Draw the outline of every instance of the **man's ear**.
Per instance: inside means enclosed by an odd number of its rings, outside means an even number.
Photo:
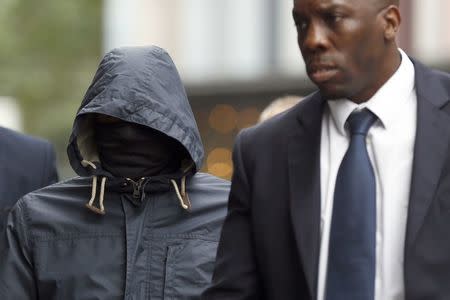
[[[384,35],[385,39],[390,41],[395,39],[401,23],[401,16],[400,11],[398,6],[394,5],[391,5],[384,9],[384,11],[382,17],[384,21]]]

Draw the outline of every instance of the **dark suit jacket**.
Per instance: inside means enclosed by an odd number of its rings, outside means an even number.
[[[316,299],[319,249],[320,222],[320,144],[322,115],[325,102],[318,91],[290,110],[255,127],[242,131],[236,141],[233,157],[235,167],[229,201],[229,212],[223,228],[212,286],[204,295],[204,299],[258,299],[284,300],[295,299]],[[415,82],[418,101],[417,127],[405,246],[404,269],[406,300],[450,300],[450,75],[430,70],[414,60],[416,74]]]
[[[51,144],[44,140],[21,134],[5,128],[0,127],[0,230],[2,230],[4,221],[7,213],[17,200],[27,193],[55,182],[58,180],[54,150]]]

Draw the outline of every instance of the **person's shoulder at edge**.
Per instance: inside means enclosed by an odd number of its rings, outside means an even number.
[[[42,138],[37,137],[18,132],[11,129],[6,128],[0,126],[0,136],[2,140],[2,142],[17,143],[21,146],[30,145],[40,144],[45,145],[50,145],[50,142]]]
[[[409,56],[409,57],[413,64],[417,72],[417,69],[427,72],[428,74],[433,76],[433,78],[438,78],[444,86],[450,88],[450,72],[438,69],[427,67],[422,61],[417,59],[414,57]]]
[[[46,181],[39,185],[44,186],[53,183],[57,181],[56,160],[56,155],[54,147],[48,140],[42,138],[29,135],[22,133],[0,126],[0,144],[2,148],[2,152],[5,157],[13,155],[15,162],[19,165],[28,165],[29,171],[38,170],[38,166],[44,167],[45,174],[42,176],[48,176],[49,178],[36,179],[36,184],[42,180]]]
[[[4,158],[8,159],[11,158],[15,167],[13,172],[19,174],[22,172],[28,176],[28,182],[30,185],[27,189],[25,185],[23,194],[35,189],[54,183],[58,181],[58,174],[56,164],[56,155],[54,147],[48,140],[39,137],[35,137],[0,126],[0,138],[1,152]],[[22,170],[23,166],[27,166],[27,170]]]
[[[437,76],[441,79],[441,81],[450,93],[450,72],[446,72],[441,70],[436,69],[432,69],[432,73]]]

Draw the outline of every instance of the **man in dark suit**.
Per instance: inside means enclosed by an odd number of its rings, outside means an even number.
[[[255,127],[244,130],[237,137],[233,157],[235,167],[229,201],[229,212],[223,228],[212,286],[203,294],[203,299],[264,299],[283,300],[296,299],[341,300],[414,300],[418,299],[445,300],[450,298],[450,76],[427,68],[398,49],[395,41],[401,18],[397,0],[294,0],[293,15],[298,34],[298,42],[310,79],[320,88],[293,108]]]
[[[7,213],[17,200],[29,192],[56,182],[58,178],[56,166],[55,153],[52,145],[44,140],[32,137],[4,128],[0,127],[0,230],[3,230],[3,226]]]

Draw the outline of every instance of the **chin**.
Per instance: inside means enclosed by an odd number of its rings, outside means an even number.
[[[332,86],[318,86],[319,89],[321,94],[325,100],[338,100],[344,98],[348,98],[349,95],[348,94],[344,89],[341,89],[335,86],[331,87]]]

